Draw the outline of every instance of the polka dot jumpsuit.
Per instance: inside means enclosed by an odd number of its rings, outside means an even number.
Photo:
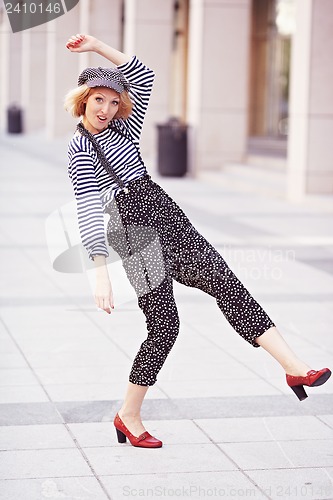
[[[234,274],[219,253],[193,226],[182,210],[162,188],[150,179],[150,175],[145,175],[130,183],[128,193],[121,191],[105,210],[110,216],[107,229],[108,243],[120,256],[128,278],[135,290],[138,297],[138,303],[146,318],[148,336],[141,346],[134,360],[129,379],[134,384],[150,386],[156,382],[157,376],[176,340],[179,330],[179,318],[173,292],[173,279],[185,285],[198,288],[215,298],[218,306],[237,333],[255,347],[260,347],[254,339],[275,325]]]

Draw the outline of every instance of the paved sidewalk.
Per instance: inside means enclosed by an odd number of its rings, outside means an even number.
[[[51,268],[45,233],[45,219],[57,207],[71,200],[73,196],[66,169],[66,147],[64,141],[42,142],[37,151],[37,137],[0,137],[1,171],[0,234],[1,238],[0,387],[0,500],[80,499],[167,498],[333,499],[333,379],[323,386],[308,390],[309,398],[301,403],[285,384],[283,370],[261,349],[254,349],[239,338],[225,320],[212,298],[199,291],[175,284],[175,293],[181,320],[181,333],[159,376],[157,384],[149,389],[143,408],[143,418],[148,430],[163,440],[163,449],[145,450],[117,443],[112,421],[123,397],[132,360],[145,336],[144,318],[134,300],[116,300],[123,296],[120,284],[114,289],[116,308],[111,316],[97,311],[92,298],[91,279],[85,274],[58,273]],[[329,197],[313,197],[301,204],[292,204],[264,193],[264,189],[258,194],[223,175],[203,176],[201,180],[160,178],[153,172],[153,179],[160,183],[183,208],[195,225],[224,256],[232,268],[268,312],[292,347],[315,368],[333,365],[333,221],[333,203]]]

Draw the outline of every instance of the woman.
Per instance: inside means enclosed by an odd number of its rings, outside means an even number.
[[[184,213],[162,188],[152,181],[141,158],[138,146],[144,118],[152,88],[154,73],[135,57],[129,57],[91,36],[78,34],[69,38],[66,46],[72,52],[95,52],[114,64],[116,68],[86,68],[79,77],[78,86],[66,96],[65,107],[76,117],[83,117],[69,145],[69,172],[77,201],[78,219],[82,241],[96,267],[96,282],[95,301],[97,306],[110,314],[114,307],[112,289],[106,265],[107,249],[104,236],[104,213],[110,214],[107,230],[108,243],[119,253],[128,277],[138,296],[138,303],[146,318],[148,334],[133,362],[126,397],[114,420],[119,442],[125,442],[127,437],[134,446],[154,448],[161,447],[163,442],[151,436],[145,429],[140,418],[141,406],[148,388],[156,382],[156,377],[175,341],[179,330],[179,320],[172,288],[173,279],[188,286],[197,287],[215,298],[219,307],[236,332],[255,347],[261,346],[275,358],[285,370],[287,383],[301,401],[307,397],[303,386],[317,386],[322,384],[332,375],[328,367],[318,371],[313,370],[295,355],[280,335],[272,321],[229,268],[221,256],[194,228]]]

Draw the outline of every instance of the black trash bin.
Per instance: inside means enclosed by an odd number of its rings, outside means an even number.
[[[8,133],[22,133],[23,129],[22,122],[22,110],[18,105],[14,104],[11,104],[7,109],[7,129]]]
[[[162,176],[173,176],[180,177],[185,175],[187,171],[187,126],[182,124],[178,119],[172,118],[165,124],[157,125],[158,131],[158,173]]]

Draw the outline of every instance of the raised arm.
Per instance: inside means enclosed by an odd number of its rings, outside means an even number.
[[[127,133],[138,146],[145,115],[148,105],[153,85],[154,77],[154,72],[146,66],[135,56],[130,56],[119,51],[90,35],[78,34],[71,36],[67,42],[66,46],[70,51],[78,53],[91,51],[99,54],[117,66],[130,84],[129,94],[133,104],[132,114],[126,120],[118,119],[114,120],[113,124],[123,132]]]
[[[77,34],[70,37],[66,45],[66,46],[71,52],[75,52],[79,53],[84,52],[94,52],[100,55],[116,65],[121,65],[126,63],[133,57],[119,51],[94,37],[89,35]]]

